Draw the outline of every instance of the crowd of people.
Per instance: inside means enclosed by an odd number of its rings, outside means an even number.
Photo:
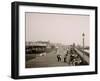
[[[61,54],[57,54],[57,58],[58,62],[61,62],[63,59],[63,62],[68,63],[66,64],[77,66],[75,65],[80,65],[82,63],[82,59],[80,57],[75,51],[76,50],[71,49],[69,50],[67,50],[65,55],[63,57]]]

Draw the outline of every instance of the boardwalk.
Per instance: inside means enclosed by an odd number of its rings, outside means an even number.
[[[46,54],[46,56],[43,56],[37,57],[34,59],[28,60],[26,63],[26,67],[28,68],[41,67],[46,67],[59,66],[68,66],[68,64],[64,62],[64,59],[63,61],[65,51],[64,48],[61,48],[57,49],[61,51],[58,53],[61,53],[62,58],[61,62],[58,62],[57,60],[57,56],[58,52],[54,51],[51,52]]]
[[[48,53],[45,53],[47,54],[43,56],[39,56],[37,57],[26,61],[26,68],[35,68],[39,67],[37,68],[42,67],[49,67],[64,66],[70,66],[74,65],[75,67],[75,64],[72,64],[76,62],[74,61],[79,62],[81,61],[81,63],[77,65],[89,65],[89,57],[88,56],[84,56],[84,59],[83,57],[83,53],[78,50],[79,49],[74,48],[72,52],[68,53],[67,58],[65,63],[64,61],[64,57],[67,52],[67,50],[71,51],[71,49],[69,49],[63,46],[61,46],[56,49],[58,50],[54,50]],[[58,63],[57,56],[59,53],[61,56],[61,61],[59,62]]]

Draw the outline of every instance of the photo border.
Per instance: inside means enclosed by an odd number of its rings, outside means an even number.
[[[97,38],[97,23],[98,25],[97,21],[98,23],[97,18],[97,12],[98,14],[97,10],[98,11],[96,6],[86,6],[76,5],[72,5],[56,4],[42,3],[38,3],[24,2],[12,2],[12,8],[11,6],[12,13],[11,11],[12,16],[11,18],[12,22],[11,20],[12,25],[11,32],[12,37],[11,40],[11,46],[12,48],[11,53],[12,51],[11,56],[11,77],[14,79],[20,79],[31,78],[35,78],[50,77],[65,76],[80,75],[96,74],[98,73],[98,68],[96,67],[98,67],[97,63],[98,65],[97,59],[98,61],[97,56],[98,58],[97,53],[98,50],[97,45],[98,44],[97,41],[98,43]],[[65,8],[69,8],[80,9],[84,9],[95,10],[95,71],[87,72],[83,72],[67,73],[51,74],[35,75],[20,76],[19,73],[19,6],[22,6],[20,5],[27,6],[35,6],[46,7],[50,7]]]

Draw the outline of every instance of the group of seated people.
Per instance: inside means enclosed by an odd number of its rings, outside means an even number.
[[[66,52],[68,53],[64,56],[67,57],[69,53],[70,58],[69,56],[70,59],[69,62],[70,65],[75,65],[73,66],[80,65],[82,63],[82,59],[80,57],[75,51],[75,50],[70,49],[72,50]],[[65,57],[65,61],[66,63],[66,59]]]

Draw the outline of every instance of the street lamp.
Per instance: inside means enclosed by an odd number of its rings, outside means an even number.
[[[84,57],[84,43],[85,35],[86,34],[82,33],[83,41],[83,59]]]

